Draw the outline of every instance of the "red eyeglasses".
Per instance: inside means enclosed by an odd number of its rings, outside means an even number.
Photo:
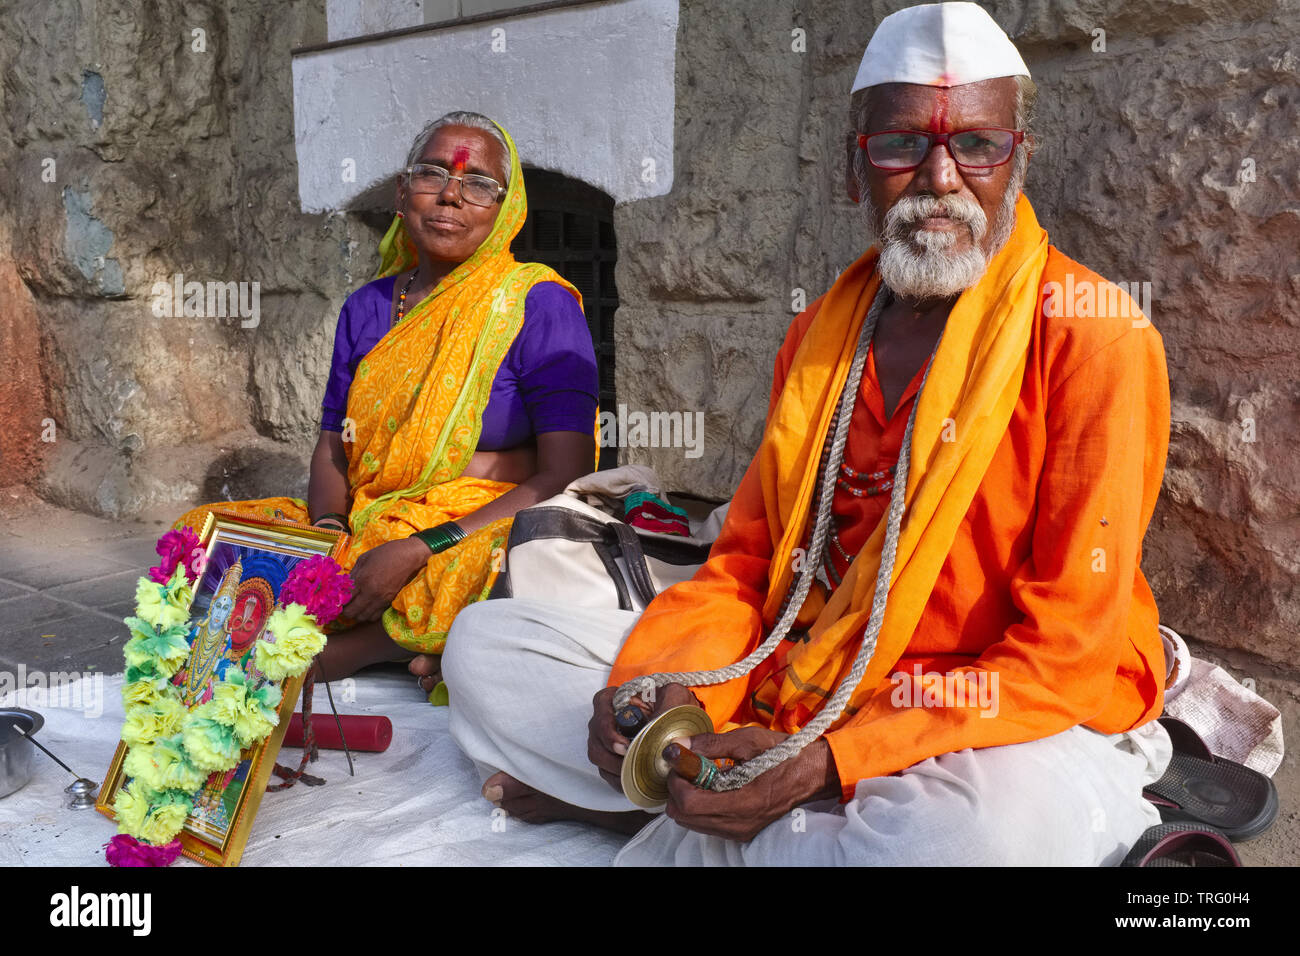
[[[1024,139],[1024,132],[1005,128],[984,127],[968,129],[949,133],[935,133],[912,130],[887,130],[870,134],[858,134],[858,144],[866,154],[869,162],[877,168],[892,171],[910,170],[920,166],[935,145],[945,145],[957,166],[968,169],[989,169],[1005,164],[1011,157],[1014,150]]]

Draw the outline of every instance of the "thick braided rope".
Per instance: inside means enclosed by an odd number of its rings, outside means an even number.
[[[636,694],[641,693],[644,699],[652,700],[654,689],[670,683],[678,683],[687,686],[702,686],[722,683],[748,674],[772,653],[786,637],[806,599],[825,552],[835,483],[847,440],[852,410],[879,314],[888,298],[883,285],[874,299],[862,328],[853,360],[838,403],[829,455],[823,457],[823,474],[818,496],[818,507],[808,551],[783,605],[782,613],[767,639],[741,661],[717,669],[692,672],[662,672],[637,678],[623,684],[615,694],[613,705],[616,711],[625,708]]]
[[[294,786],[299,779],[309,786],[323,785],[326,780],[306,773],[307,762],[318,760],[319,753],[314,731],[312,716],[312,707],[315,679],[314,674],[309,670],[304,682],[301,693],[303,730],[303,755],[296,771],[277,763],[273,767],[274,774],[286,782],[265,787],[268,792],[280,791]]]
[[[799,731],[752,759],[739,764],[714,779],[712,789],[716,791],[738,789],[764,772],[795,756],[824,733],[841,715],[861,682],[875,649],[883,622],[901,526],[913,431],[920,394],[929,372],[927,368],[911,412],[900,449],[894,484],[892,489],[885,536],[872,604],[872,611],[864,631],[863,640],[850,672],[838,686],[834,694],[811,721]]]

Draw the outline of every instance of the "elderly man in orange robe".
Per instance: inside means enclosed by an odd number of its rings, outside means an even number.
[[[523,820],[582,819],[638,833],[617,858],[619,863],[1114,864],[1159,816],[1141,793],[1166,767],[1172,747],[1160,724],[1165,666],[1155,601],[1140,569],[1141,544],[1161,483],[1169,431],[1168,381],[1160,337],[1127,294],[1053,248],[1022,191],[1031,141],[1025,135],[1035,90],[1015,46],[982,9],[967,2],[907,8],[883,20],[868,47],[852,92],[848,187],[877,242],[792,324],[778,356],[765,433],[706,565],[691,579],[664,592],[642,613],[500,601],[471,606],[455,623],[445,660],[453,735],[488,777],[483,794]],[[617,785],[627,745],[612,716],[618,686],[650,674],[679,675],[635,699],[649,711],[694,701],[708,711],[718,732],[679,742],[700,755],[749,763],[778,745],[780,759],[740,787],[717,791],[672,774],[666,812],[655,819],[636,813]]]

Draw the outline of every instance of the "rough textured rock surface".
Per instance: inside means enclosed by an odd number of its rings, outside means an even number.
[[[48,465],[36,480],[47,499],[108,515],[125,515],[172,501],[181,511],[192,501],[303,491],[339,303],[374,260],[374,231],[348,217],[305,216],[297,211],[289,50],[325,38],[321,3],[85,2],[63,4],[7,3],[0,52],[3,111],[0,153],[10,174],[0,191],[7,257],[26,288],[5,282],[4,336],[40,347],[39,377],[6,386],[5,401],[43,412],[19,418],[19,437],[5,440],[5,469],[27,476],[46,415],[57,422],[57,440],[44,449]],[[187,281],[259,283],[257,323],[236,318],[156,316],[154,286],[180,273]]]
[[[59,4],[4,2],[0,52],[0,158],[9,174],[0,189],[0,325],[4,471],[57,503],[114,516],[215,498],[302,492],[338,306],[373,266],[376,232],[355,215],[305,216],[297,211],[289,49],[326,39],[325,1],[281,3],[84,0]],[[1004,1],[985,4],[1017,41],[1040,86],[1039,140],[1027,191],[1059,248],[1112,279],[1153,283],[1152,319],[1165,338],[1173,396],[1173,435],[1165,484],[1143,560],[1168,624],[1207,642],[1285,662],[1300,619],[1300,381],[1293,359],[1300,347],[1300,60],[1300,6],[1287,0]],[[842,191],[847,91],[872,25],[907,2],[847,0],[683,0],[678,41],[675,182],[670,195],[618,208],[618,391],[629,409],[706,412],[704,456],[691,460],[679,449],[625,449],[624,460],[651,463],[672,487],[725,498],[739,479],[759,438],[774,357],[798,296],[814,299],[862,249],[859,216]],[[261,318],[254,330],[229,320],[157,318],[150,309],[152,285],[181,271],[187,279],[260,282]],[[57,442],[39,441],[44,418],[58,422]],[[194,50],[194,29],[205,30],[206,51]],[[48,159],[57,170],[53,183],[41,179]]]

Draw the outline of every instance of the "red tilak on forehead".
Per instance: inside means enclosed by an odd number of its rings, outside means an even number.
[[[948,92],[947,88],[938,88],[935,93],[934,109],[930,123],[930,132],[943,132],[946,120],[949,105]]]
[[[453,157],[453,164],[455,173],[463,170],[469,160],[470,154],[468,147],[462,145],[455,150]]]

